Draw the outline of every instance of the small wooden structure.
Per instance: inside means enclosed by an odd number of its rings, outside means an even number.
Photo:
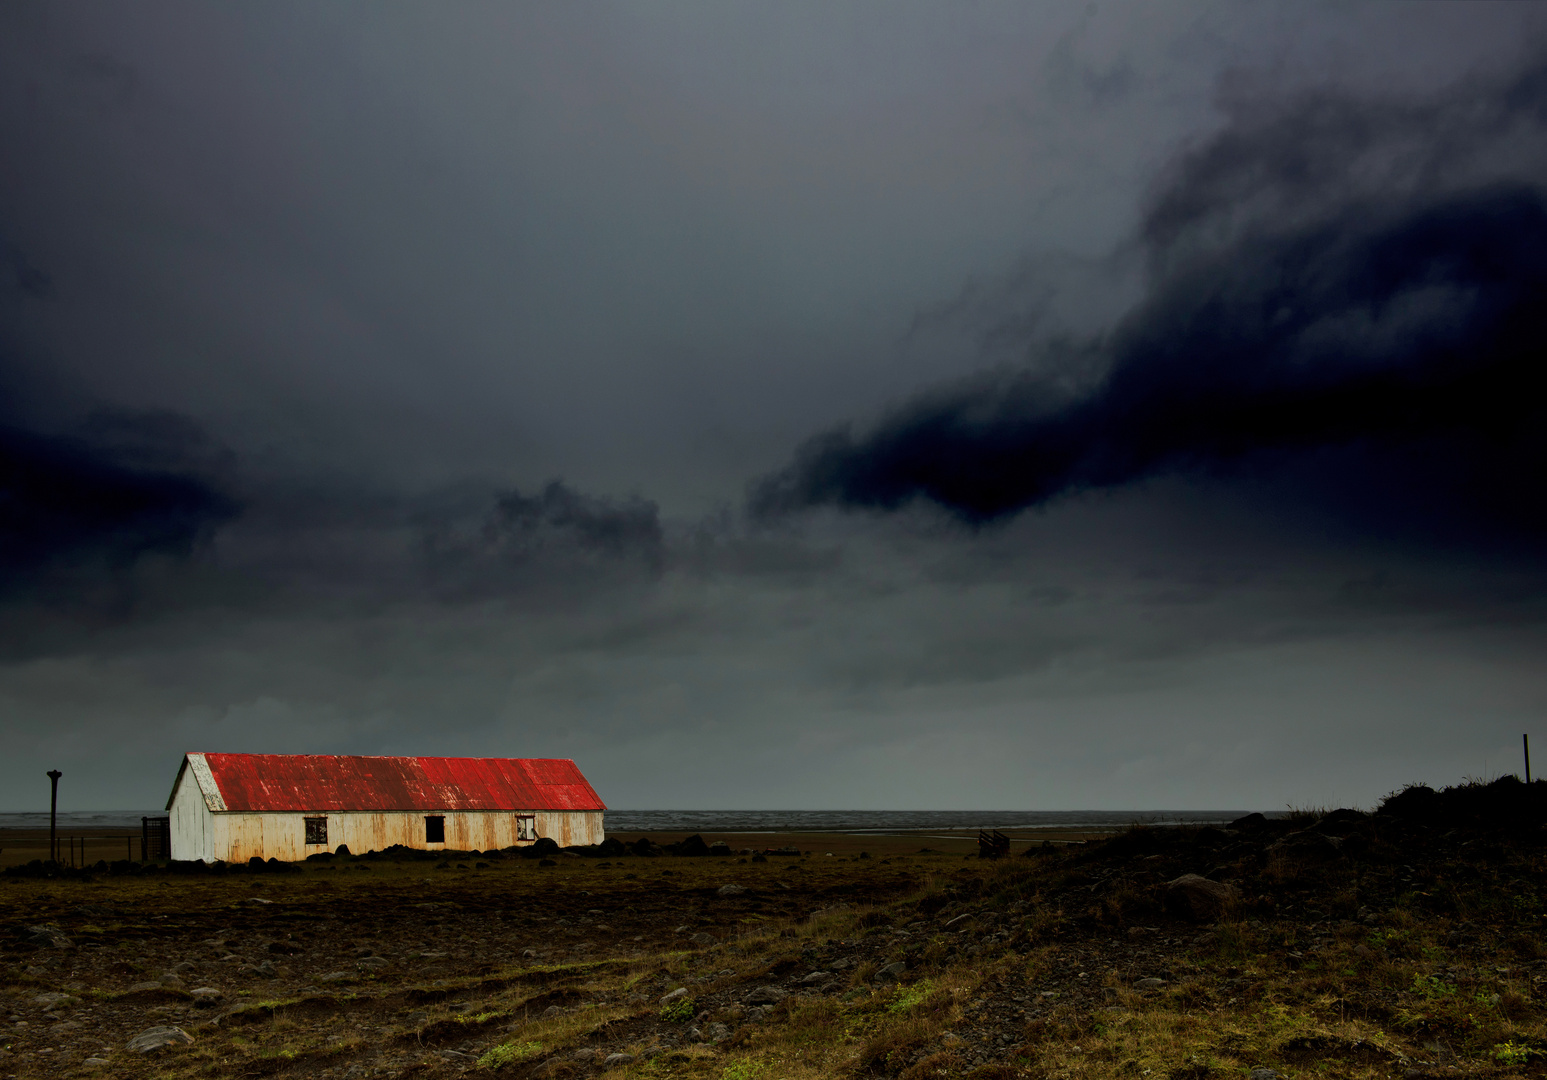
[[[978,837],[979,857],[984,858],[996,859],[1008,855],[1010,850],[1010,842],[1009,838],[997,830],[990,831],[980,830]]]
[[[345,845],[356,854],[397,845],[428,850],[495,850],[551,838],[561,846],[602,843],[604,805],[571,760],[186,753],[168,801],[171,859],[244,862],[254,857],[291,862]]]

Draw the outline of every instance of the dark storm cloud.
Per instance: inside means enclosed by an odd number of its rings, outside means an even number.
[[[660,561],[663,548],[663,537],[657,504],[638,497],[614,501],[580,493],[560,481],[551,481],[539,492],[529,497],[514,489],[500,496],[483,529],[486,542],[503,552],[519,557],[557,546],[614,558],[637,556],[652,564]]]
[[[1089,352],[1103,364],[1085,382],[1049,378],[1044,364],[979,379],[918,398],[858,438],[845,427],[811,439],[787,468],[754,484],[749,504],[763,517],[819,505],[890,510],[925,499],[972,525],[990,522],[1080,490],[1117,487],[1165,472],[1216,474],[1275,463],[1296,483],[1357,500],[1362,481],[1439,516],[1486,512],[1537,535],[1547,522],[1542,483],[1547,467],[1540,365],[1547,334],[1547,199],[1530,152],[1539,148],[1546,80],[1536,74],[1490,90],[1403,111],[1319,98],[1260,117],[1244,118],[1182,161],[1147,217],[1142,235],[1155,273],[1146,301]],[[1362,189],[1374,161],[1424,174],[1383,199]],[[1492,176],[1444,177],[1474,166],[1488,151],[1506,158]],[[1337,465],[1330,485],[1305,475],[1306,454]],[[1462,165],[1444,160],[1459,141],[1474,154]],[[1533,134],[1507,151],[1498,139]]]
[[[673,544],[661,522],[658,504],[638,496],[615,498],[585,492],[556,479],[525,495],[518,487],[493,492],[475,487],[404,501],[394,516],[413,538],[404,550],[417,550],[416,562],[393,569],[391,589],[408,592],[424,589],[439,603],[454,606],[498,599],[519,604],[540,599],[543,607],[566,606],[614,590],[657,581],[673,560]],[[381,593],[383,567],[359,581],[361,590]]]
[[[70,437],[37,433],[12,425],[0,426],[0,594],[41,587],[54,594],[71,592],[74,573],[99,570],[122,571],[151,554],[184,560],[220,526],[238,516],[241,504],[210,478],[210,467],[222,456],[201,429],[185,418],[165,413],[140,414],[104,413],[94,416],[82,435]]]

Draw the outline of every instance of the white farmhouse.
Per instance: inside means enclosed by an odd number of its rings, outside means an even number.
[[[172,859],[245,862],[254,857],[291,862],[345,845],[356,854],[396,845],[427,850],[491,851],[550,837],[561,846],[602,843],[604,805],[572,760],[186,753],[168,801]]]

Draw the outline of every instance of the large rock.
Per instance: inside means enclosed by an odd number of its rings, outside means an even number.
[[[1267,847],[1266,851],[1271,855],[1308,863],[1330,862],[1341,856],[1344,842],[1341,838],[1311,829],[1307,829],[1287,835]]]
[[[521,849],[521,855],[525,858],[540,858],[557,853],[560,849],[556,841],[547,837],[540,837],[530,845]]]
[[[50,924],[25,927],[23,934],[24,940],[28,943],[42,947],[68,949],[72,947],[72,942],[57,926]]]
[[[1369,821],[1369,815],[1351,808],[1340,808],[1323,815],[1313,827],[1318,831],[1331,835],[1344,836],[1349,832],[1367,825]]]
[[[681,856],[708,856],[710,852],[710,847],[699,834],[695,834],[675,844],[669,845],[668,849],[674,854]]]
[[[1239,891],[1229,884],[1213,881],[1197,874],[1187,874],[1167,883],[1165,897],[1166,904],[1173,912],[1201,921],[1214,921],[1230,907],[1239,897]]]
[[[158,1026],[146,1030],[137,1035],[126,1044],[126,1049],[131,1052],[145,1054],[161,1050],[167,1047],[192,1044],[194,1040],[188,1033],[177,1027],[169,1026]]]
[[[745,887],[735,884],[727,884],[721,886],[717,891],[718,896],[735,896],[746,892]]]
[[[744,1002],[748,1005],[770,1005],[778,1003],[787,995],[787,991],[780,987],[772,985],[766,985],[755,989],[745,997]]]

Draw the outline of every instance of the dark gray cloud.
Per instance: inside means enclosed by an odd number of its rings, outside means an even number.
[[[224,524],[236,518],[241,508],[237,498],[220,488],[209,467],[213,448],[206,434],[187,418],[165,413],[143,414],[104,413],[94,416],[83,434],[69,438],[0,426],[0,596],[40,592],[69,606],[85,581],[95,592],[99,573],[121,573],[152,554],[186,560]]]
[[[1187,156],[1153,202],[1141,233],[1156,274],[1144,303],[1108,335],[1074,354],[1089,367],[1085,387],[1049,379],[1045,363],[938,390],[902,407],[861,437],[842,427],[808,441],[790,466],[753,486],[750,508],[763,517],[819,505],[892,510],[924,499],[977,526],[1082,490],[1120,487],[1165,472],[1216,474],[1280,468],[1292,487],[1319,489],[1340,504],[1390,512],[1390,525],[1431,518],[1504,528],[1541,540],[1547,527],[1547,445],[1540,362],[1547,323],[1547,176],[1537,168],[1547,110],[1547,80],[1538,69],[1504,85],[1469,85],[1438,103],[1402,108],[1320,96],[1239,122]],[[1462,184],[1440,174],[1477,172],[1477,158],[1507,139],[1512,145],[1500,175]],[[1369,184],[1363,166],[1369,158],[1418,175],[1398,184]],[[1462,169],[1452,163],[1458,149],[1471,150]]]
[[[599,498],[578,492],[559,481],[551,481],[535,494],[526,497],[517,489],[500,495],[484,527],[484,540],[502,554],[522,558],[541,550],[560,548],[612,558],[636,557],[657,566],[662,558],[663,536],[657,504],[638,497],[617,501]]]

